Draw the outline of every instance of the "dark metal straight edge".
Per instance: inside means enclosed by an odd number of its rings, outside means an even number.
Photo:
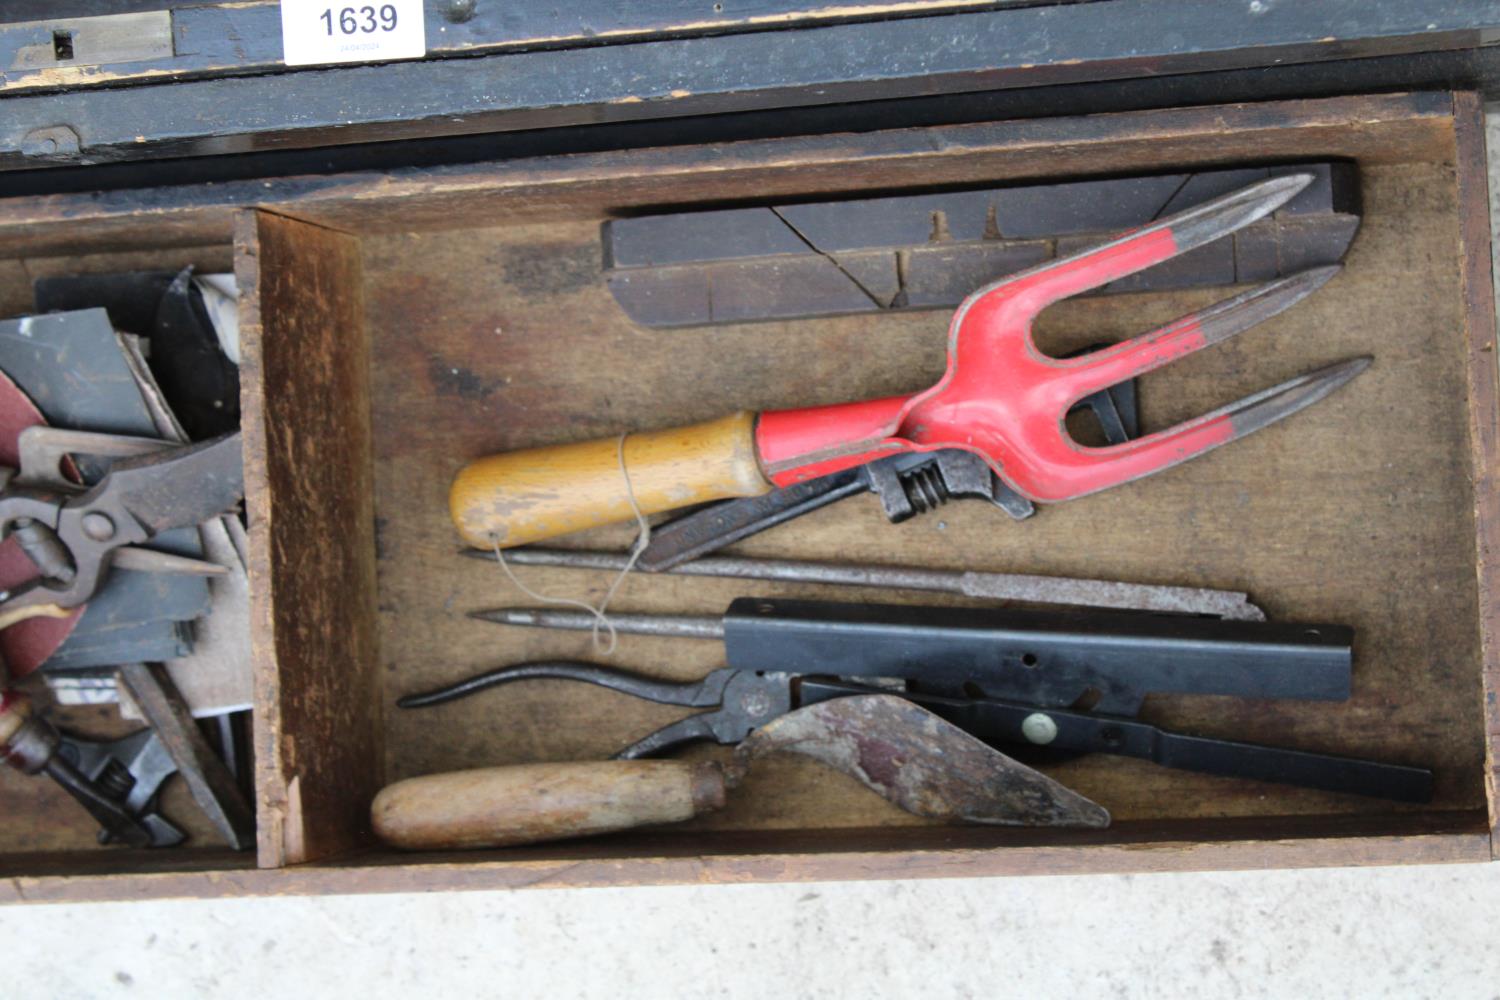
[[[1366,57],[1480,49],[1500,39],[1500,10],[1479,0],[1420,5],[1332,0],[1318,4],[1247,4],[1234,0],[1182,4],[1165,0],[1109,0],[773,31],[457,59],[442,59],[6,98],[0,137],[0,168],[92,163],[567,126],[1056,85]]]
[[[1130,718],[1053,709],[1039,710],[1036,706],[990,699],[958,699],[906,692],[904,696],[984,741],[1000,745],[1034,745],[1067,752],[1102,753],[1139,758],[1170,768],[1244,779],[1252,779],[1406,802],[1425,803],[1432,799],[1433,775],[1429,769],[1348,757],[1176,733]],[[820,679],[804,679],[798,688],[802,704],[866,693],[872,689],[860,685]]]
[[[1341,625],[1238,622],[1186,616],[1107,611],[1024,611],[743,598],[733,601],[723,619],[726,663],[736,669],[844,676],[921,676],[923,690],[956,697],[972,693],[965,687],[983,676],[982,694],[1066,708],[1092,688],[1098,711],[1134,715],[1145,693],[1224,694],[1242,697],[1345,700],[1350,696],[1353,630]]]
[[[861,677],[919,677],[921,691],[956,697],[986,695],[1064,709],[1089,698],[1091,710],[1134,715],[1148,693],[1175,693],[1343,701],[1350,696],[1353,629],[1343,625],[1251,622],[1138,612],[1087,610],[1047,611],[870,604],[740,597],[723,616],[610,615],[620,632],[723,640],[727,666],[740,671]],[[575,630],[590,627],[593,617],[577,611],[497,607],[468,613],[473,618],[500,624]]]

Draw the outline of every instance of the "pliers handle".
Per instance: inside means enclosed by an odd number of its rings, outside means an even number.
[[[656,703],[714,709],[683,718],[651,733],[612,755],[613,759],[633,759],[652,755],[685,743],[706,740],[725,745],[738,743],[757,727],[791,710],[791,678],[785,674],[718,668],[696,682],[681,683],[661,681],[615,669],[574,661],[538,661],[492,670],[439,689],[402,697],[396,704],[403,708],[425,707],[449,702],[497,685],[528,679],[560,679],[589,683]]]

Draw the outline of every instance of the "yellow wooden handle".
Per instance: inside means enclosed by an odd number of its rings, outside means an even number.
[[[630,490],[644,515],[717,499],[758,495],[772,488],[759,468],[754,441],[755,414],[744,411],[719,420],[667,430],[629,434],[623,443],[624,472],[619,438],[510,452],[481,459],[462,468],[450,490],[450,511],[456,527],[467,544],[482,548],[515,546],[632,518]]]
[[[642,760],[518,765],[446,773],[404,780],[380,790],[371,807],[374,832],[387,844],[412,851],[496,847],[604,833],[649,824],[680,822],[725,804],[724,775],[717,764],[671,760]]]

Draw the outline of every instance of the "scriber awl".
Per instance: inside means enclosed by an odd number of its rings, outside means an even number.
[[[956,311],[949,330],[947,371],[936,385],[915,395],[763,413],[744,412],[694,426],[490,456],[462,468],[450,491],[450,513],[465,543],[481,548],[514,546],[620,520],[728,497],[756,495],[902,453],[957,449],[973,453],[1010,489],[1031,502],[1057,502],[1089,494],[1166,469],[1273,423],[1321,399],[1363,371],[1370,359],[1357,357],[1314,371],[1169,429],[1105,447],[1083,447],[1068,434],[1063,417],[1081,399],[1235,335],[1290,307],[1322,286],[1338,269],[1316,268],[1259,286],[1120,344],[1066,359],[1043,356],[1031,336],[1032,321],[1044,308],[1065,298],[1107,284],[1232,233],[1281,207],[1313,180],[1310,174],[1293,174],[1256,183],[1090,249],[978,289]]]

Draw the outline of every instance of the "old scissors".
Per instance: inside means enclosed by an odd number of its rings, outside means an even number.
[[[59,617],[89,600],[104,581],[118,552],[148,541],[167,529],[196,525],[234,508],[244,495],[240,436],[237,432],[201,443],[118,460],[103,479],[85,492],[75,494],[51,487],[10,483],[0,492],[0,535],[14,535],[26,556],[37,568],[39,576],[0,594],[0,628],[40,615]]]

